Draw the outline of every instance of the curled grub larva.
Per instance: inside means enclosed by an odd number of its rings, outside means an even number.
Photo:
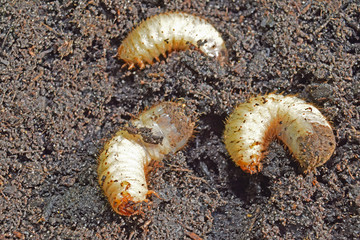
[[[152,64],[154,59],[158,61],[161,54],[166,58],[166,52],[170,52],[176,50],[186,50],[192,45],[208,56],[217,58],[222,63],[227,62],[227,50],[223,39],[218,31],[209,23],[205,19],[183,12],[169,12],[150,17],[144,21],[129,34],[123,41],[118,50],[118,58],[124,60],[131,70],[137,64],[140,68],[144,68],[146,63]]]
[[[179,104],[172,102],[163,102],[143,112],[125,128],[117,132],[113,138],[105,144],[104,148],[99,157],[98,173],[99,179],[99,183],[108,199],[114,211],[119,214],[129,216],[133,214],[141,213],[136,204],[145,200],[149,192],[146,181],[146,169],[152,160],[161,161],[168,153],[174,153],[185,146],[188,140],[193,134],[194,123],[191,118],[186,116],[184,110]]]
[[[272,94],[265,96],[255,97],[251,99],[246,103],[239,105],[229,117],[225,126],[224,139],[225,145],[230,155],[236,164],[240,166],[244,171],[251,173],[255,173],[261,170],[262,166],[261,161],[271,140],[276,137],[282,141],[289,149],[300,164],[307,172],[325,163],[331,156],[335,148],[335,138],[331,127],[319,110],[313,106],[298,98],[293,96],[286,96]]]

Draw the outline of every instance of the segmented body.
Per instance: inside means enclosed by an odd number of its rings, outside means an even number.
[[[146,63],[152,64],[155,58],[158,62],[161,54],[166,58],[166,52],[170,52],[176,50],[186,50],[192,45],[208,56],[216,58],[222,63],[227,62],[227,51],[225,43],[220,34],[213,26],[204,19],[184,12],[169,12],[150,17],[141,23],[124,39],[118,50],[118,58],[124,60],[131,70],[137,64],[140,68],[144,68]]]
[[[127,216],[140,213],[136,203],[145,201],[149,191],[147,187],[146,178],[146,168],[152,160],[161,161],[168,153],[174,153],[185,146],[189,138],[192,136],[194,125],[190,117],[186,116],[184,110],[179,104],[172,102],[163,102],[145,111],[139,115],[138,119],[132,120],[127,127],[117,132],[113,138],[105,144],[104,148],[99,157],[98,173],[99,179],[99,183],[108,199],[115,212]]]
[[[266,152],[268,145],[274,137],[280,139],[289,149],[305,171],[309,171],[323,164],[330,158],[334,151],[335,147],[335,137],[330,125],[318,109],[302,100],[293,96],[286,96],[271,94],[266,96],[255,97],[251,99],[246,103],[239,105],[229,117],[225,126],[224,141],[227,149],[234,162],[245,171],[251,173],[255,173],[261,170],[262,166],[261,162]]]

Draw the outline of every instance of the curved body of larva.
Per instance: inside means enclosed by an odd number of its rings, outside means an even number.
[[[302,100],[293,96],[286,96],[270,94],[265,96],[254,97],[247,102],[239,105],[229,117],[225,126],[224,139],[225,145],[230,155],[236,164],[242,168],[245,172],[256,173],[261,170],[262,166],[261,161],[265,154],[269,143],[275,137],[281,140],[289,149],[305,171],[310,171],[316,167],[325,163],[331,156],[335,148],[335,137],[330,125],[318,109]]]
[[[166,58],[166,52],[170,52],[174,50],[187,50],[191,44],[207,55],[218,59],[222,63],[226,62],[228,57],[225,43],[220,34],[213,26],[204,19],[184,12],[169,12],[150,17],[141,23],[124,39],[118,50],[118,58],[124,60],[131,70],[137,64],[140,68],[144,68],[146,63],[152,64],[154,59],[158,61],[161,54]]]
[[[189,138],[192,136],[194,125],[190,117],[186,116],[184,110],[179,104],[172,102],[163,102],[141,113],[137,119],[131,121],[127,127],[117,132],[113,138],[105,144],[104,148],[99,157],[98,173],[99,179],[99,183],[108,199],[113,209],[119,214],[129,216],[133,214],[137,214],[141,212],[136,203],[145,201],[146,197],[149,192],[146,181],[146,168],[152,160],[162,160],[166,154],[173,153],[185,146]]]

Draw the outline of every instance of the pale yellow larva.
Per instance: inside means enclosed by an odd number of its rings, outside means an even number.
[[[317,108],[294,96],[286,96],[271,94],[264,96],[260,96],[252,98],[247,102],[239,105],[228,118],[225,126],[224,139],[225,145],[230,155],[236,164],[242,168],[245,172],[256,173],[262,169],[261,161],[271,140],[276,137],[282,141],[289,149],[305,171],[310,171],[323,164],[330,158],[334,151],[335,147],[335,138],[331,127],[325,118]]]
[[[145,201],[149,192],[146,181],[146,170],[149,164],[152,160],[161,161],[168,153],[174,153],[185,146],[188,140],[192,135],[195,123],[186,115],[183,107],[179,104],[172,102],[163,102],[141,113],[137,119],[131,121],[129,125],[123,129],[117,132],[113,138],[105,144],[104,148],[99,157],[98,173],[99,179],[99,183],[108,199],[115,212],[122,215],[129,216],[133,214],[138,214],[142,211],[137,206],[139,202]]]
[[[146,63],[152,64],[154,59],[158,61],[161,54],[166,58],[166,52],[170,52],[176,50],[186,50],[192,45],[208,56],[216,58],[222,63],[226,62],[228,57],[225,43],[220,34],[213,26],[204,19],[184,12],[169,12],[153,16],[140,23],[123,41],[118,50],[118,58],[123,60],[131,69],[138,65],[141,69],[144,68]]]

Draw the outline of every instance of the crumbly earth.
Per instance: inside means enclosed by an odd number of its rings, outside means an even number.
[[[30,1],[0,0],[0,227],[0,239],[269,239],[355,239],[360,237],[360,4],[356,1],[223,1],[112,1],[108,0],[76,1]],[[97,183],[97,157],[105,141],[139,111],[161,100],[184,101],[197,119],[197,132],[187,147],[175,155],[168,156],[162,164],[154,164],[148,177],[150,186],[160,197],[152,196],[149,204],[144,204],[144,215],[123,217],[113,212]],[[261,173],[254,175],[246,174],[231,161],[222,141],[224,121],[236,105],[251,96],[272,92],[296,95],[317,106],[333,125],[337,147],[330,160],[314,172],[304,174],[285,147],[276,141],[271,144]],[[121,69],[122,62],[114,58],[117,48],[132,28],[145,18],[161,12],[182,10],[205,17],[221,32],[229,51],[229,64],[223,67],[194,49],[183,52],[173,52],[169,57],[142,70]]]

